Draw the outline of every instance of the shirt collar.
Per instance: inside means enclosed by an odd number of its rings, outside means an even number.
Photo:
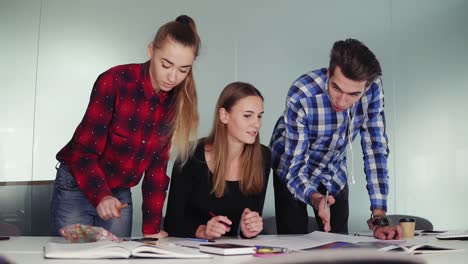
[[[325,76],[323,79],[322,85],[324,85],[321,88],[324,92],[326,94],[326,98],[331,102],[329,95],[329,80],[328,76]]]

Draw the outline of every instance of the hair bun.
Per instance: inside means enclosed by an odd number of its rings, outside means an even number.
[[[175,21],[176,21],[183,24],[188,25],[193,25],[194,23],[193,19],[190,17],[186,15],[181,15],[177,17]]]

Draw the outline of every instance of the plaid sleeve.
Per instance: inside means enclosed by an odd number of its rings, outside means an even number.
[[[104,197],[112,194],[106,181],[104,173],[98,164],[98,157],[103,153],[106,144],[109,126],[112,116],[115,98],[115,79],[113,74],[106,72],[99,76],[94,85],[86,112],[74,135],[74,140],[72,161],[70,165],[70,169],[82,191],[93,205],[97,206]]]
[[[307,122],[307,117],[313,113],[310,113],[313,107],[309,107],[310,102],[301,90],[297,87],[293,85],[288,93],[286,111],[284,118],[285,127],[286,131],[285,136],[285,152],[282,157],[285,170],[287,170],[286,176],[288,189],[294,194],[296,198],[306,203],[311,203],[309,198],[312,193],[317,191],[317,176],[310,173],[307,164],[309,157],[309,134]]]
[[[158,156],[156,155],[151,165],[145,173],[144,180],[142,186],[142,195],[143,199],[142,208],[142,213],[143,219],[142,230],[143,234],[155,234],[160,232],[160,226],[162,218],[162,211],[164,204],[166,193],[169,183],[169,178],[166,173],[169,156],[170,144],[170,140],[162,149]]]
[[[388,140],[386,132],[385,116],[384,111],[384,95],[380,79],[378,82],[374,82],[370,88],[371,92],[367,115],[361,130],[361,144],[364,156],[364,166],[367,182],[367,188],[371,203],[371,210],[378,209],[386,211],[387,209],[388,181],[387,159],[389,151],[388,146]]]

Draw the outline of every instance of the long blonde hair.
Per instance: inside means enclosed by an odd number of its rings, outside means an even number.
[[[214,192],[216,197],[221,197],[225,194],[226,185],[224,176],[227,172],[228,159],[227,155],[228,151],[228,136],[227,125],[220,121],[219,110],[222,108],[229,112],[234,105],[240,100],[249,96],[258,96],[263,100],[263,96],[255,87],[250,84],[241,82],[234,82],[227,85],[222,92],[217,102],[212,130],[210,134],[205,141],[205,146],[209,146],[206,151],[213,151],[213,178],[212,180],[213,188],[212,192]],[[264,181],[264,170],[262,148],[259,142],[259,136],[258,134],[253,144],[246,144],[240,158],[241,164],[241,172],[239,184],[241,192],[248,195],[260,193],[263,189]]]
[[[175,112],[173,116],[172,131],[173,129],[172,140],[172,149],[177,153],[178,159],[185,161],[191,156],[196,146],[197,131],[199,122],[198,107],[198,103],[195,80],[194,80],[192,66],[187,76],[183,82],[174,88],[175,96]],[[192,47],[196,58],[198,55],[201,44],[199,36],[197,32],[195,22],[189,16],[181,15],[174,21],[169,22],[160,27],[154,38],[153,43],[154,48],[160,48],[164,45],[165,41],[169,38],[185,46]]]

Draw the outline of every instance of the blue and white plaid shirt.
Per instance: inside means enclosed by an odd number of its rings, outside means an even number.
[[[323,68],[308,73],[300,77],[292,85],[288,92],[285,111],[276,124],[270,143],[272,149],[273,169],[281,179],[285,180],[288,188],[297,199],[310,204],[310,195],[316,191],[321,182],[331,194],[338,194],[347,184],[346,150],[359,131],[364,158],[364,170],[367,177],[367,188],[371,203],[371,209],[387,210],[388,181],[387,160],[389,150],[387,144],[388,140],[385,129],[384,98],[381,79],[374,81],[361,97],[349,110],[341,112],[334,111],[331,105],[327,89],[328,84],[327,69]]]

